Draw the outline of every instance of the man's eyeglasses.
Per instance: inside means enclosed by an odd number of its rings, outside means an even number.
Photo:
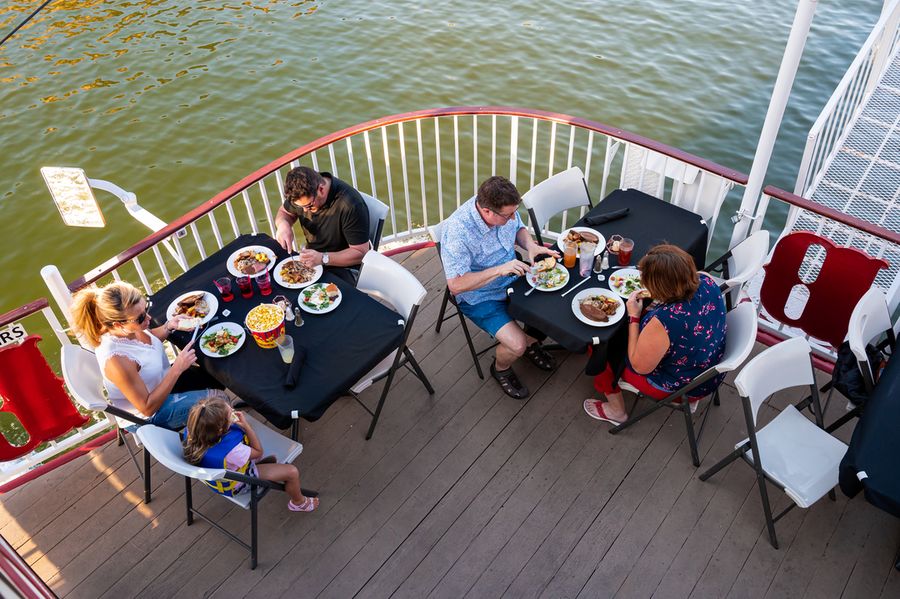
[[[313,206],[315,200],[314,198],[303,204],[297,201],[292,202],[293,205],[305,211],[309,211]]]
[[[515,210],[508,215],[504,214],[493,209],[479,204],[479,206],[493,213],[499,217],[504,219],[508,221],[514,218],[516,214]]]

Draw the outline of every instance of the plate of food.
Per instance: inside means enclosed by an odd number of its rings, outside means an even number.
[[[281,286],[290,289],[301,289],[317,281],[321,276],[324,268],[320,265],[312,268],[301,263],[298,257],[294,256],[286,259],[279,263],[273,272],[275,281]]]
[[[579,320],[591,326],[602,327],[613,325],[624,317],[626,310],[625,305],[621,298],[609,290],[601,288],[589,288],[579,292],[572,300],[572,311]]]
[[[221,322],[209,327],[200,337],[200,350],[204,355],[215,358],[227,357],[240,349],[244,343],[246,336],[243,329],[239,324],[231,322]]]
[[[329,312],[337,308],[341,301],[342,297],[340,290],[334,283],[322,283],[321,282],[311,284],[301,291],[299,295],[298,302],[299,307],[308,313],[321,314]]]
[[[556,259],[552,257],[548,257],[535,263],[531,270],[526,275],[526,281],[533,287],[541,291],[551,292],[562,288],[569,282],[569,274],[567,269],[561,264],[557,263]]]
[[[179,322],[178,330],[191,330],[210,321],[218,310],[218,299],[211,293],[199,290],[187,292],[177,297],[168,307],[166,313],[167,321],[179,315],[184,315],[188,317]]]
[[[234,277],[245,276],[255,277],[266,270],[271,270],[275,264],[276,256],[272,250],[264,246],[258,245],[253,245],[241,248],[232,253],[227,260],[227,270]]]
[[[627,299],[635,291],[643,289],[641,285],[641,275],[639,270],[635,268],[622,268],[615,271],[610,275],[608,280],[610,289],[615,292],[620,296]]]
[[[603,235],[591,228],[578,226],[563,230],[558,239],[557,244],[560,249],[563,249],[563,242],[568,241],[576,243],[580,251],[580,245],[585,242],[597,244],[594,251],[595,255],[601,253],[605,247],[606,241]]]

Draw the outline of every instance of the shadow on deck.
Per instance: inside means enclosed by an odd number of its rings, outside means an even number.
[[[600,597],[900,597],[900,574],[891,567],[900,537],[900,523],[857,498],[826,499],[807,510],[795,509],[777,524],[781,550],[770,547],[752,470],[738,461],[704,484],[690,462],[681,414],[662,410],[617,437],[582,412],[582,399],[592,394],[591,380],[583,375],[585,356],[559,354],[560,368],[549,374],[523,367],[519,370],[533,394],[526,403],[507,399],[492,380],[478,380],[457,321],[449,319],[439,336],[433,330],[445,281],[433,248],[400,258],[430,291],[419,317],[412,347],[437,391],[430,398],[416,379],[404,371],[396,381],[372,441],[363,440],[369,416],[349,398],[339,400],[321,420],[301,428],[305,451],[298,461],[305,486],[320,490],[322,505],[313,515],[289,513],[281,493],[264,499],[260,508],[260,565],[251,572],[246,552],[202,522],[184,525],[183,481],[155,465],[153,503],[142,505],[142,484],[124,448],[111,443],[1,497],[0,531],[61,597],[175,596],[338,597]],[[700,443],[703,466],[709,466],[743,437],[741,414],[733,387],[725,383],[721,406],[712,412]],[[199,488],[194,504],[249,538],[249,514]],[[776,397],[764,420],[793,397]],[[773,507],[777,512],[790,500],[774,491]],[[834,399],[829,420],[843,408],[842,400]],[[381,386],[377,385],[363,395],[373,402]],[[847,441],[851,425],[840,432]],[[475,343],[489,342],[481,333]]]

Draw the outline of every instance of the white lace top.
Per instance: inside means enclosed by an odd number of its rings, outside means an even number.
[[[110,400],[121,400],[125,398],[122,392],[111,382],[106,378],[105,367],[106,361],[113,356],[122,356],[135,362],[139,367],[139,375],[145,384],[149,393],[159,385],[170,366],[168,359],[161,341],[155,336],[148,332],[151,341],[149,345],[137,340],[119,337],[109,334],[102,335],[100,345],[94,350],[103,376],[103,380]]]

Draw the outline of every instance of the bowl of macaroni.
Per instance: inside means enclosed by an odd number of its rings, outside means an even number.
[[[283,309],[275,304],[261,304],[251,309],[245,319],[245,325],[258,345],[263,348],[276,348],[276,339],[285,334],[285,314]]]

